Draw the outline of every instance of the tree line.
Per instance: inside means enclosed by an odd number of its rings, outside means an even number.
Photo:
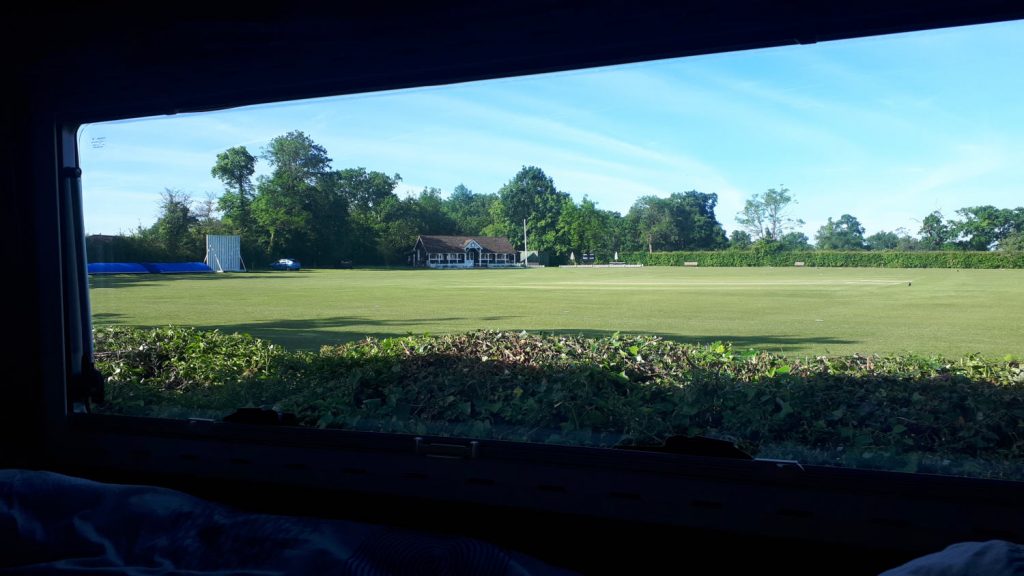
[[[571,254],[590,253],[605,262],[617,251],[740,250],[994,250],[1024,250],[1024,208],[969,207],[958,210],[956,219],[947,219],[938,211],[925,216],[916,237],[904,228],[867,235],[857,218],[847,213],[829,221],[816,232],[814,246],[806,235],[795,230],[805,222],[790,215],[796,201],[784,185],[750,197],[735,218],[740,227],[727,236],[715,213],[719,196],[694,190],[669,194],[668,198],[641,196],[626,214],[600,209],[587,196],[577,203],[538,167],[525,166],[496,192],[476,193],[460,184],[446,198],[438,188],[429,187],[403,198],[396,193],[401,176],[358,168],[334,169],[326,149],[299,130],[274,138],[256,157],[244,146],[232,147],[217,155],[210,172],[225,185],[222,194],[198,201],[187,193],[167,188],[161,195],[157,222],[122,235],[87,238],[90,261],[177,261],[202,259],[206,234],[239,234],[243,256],[250,266],[260,266],[281,257],[293,257],[312,267],[331,267],[347,261],[363,264],[403,265],[419,234],[505,236],[522,250],[524,219],[527,225],[530,249],[547,253],[554,262],[566,262]],[[267,162],[270,174],[254,178],[257,159]]]

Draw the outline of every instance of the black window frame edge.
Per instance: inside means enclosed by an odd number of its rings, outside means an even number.
[[[68,468],[116,477],[205,478],[238,483],[256,481],[302,489],[384,499],[411,497],[470,507],[485,506],[734,533],[753,538],[815,539],[830,545],[854,545],[910,552],[939,548],[953,542],[998,538],[1024,542],[1024,527],[1020,522],[1024,493],[1019,482],[805,465],[787,461],[741,460],[634,451],[457,438],[224,423],[205,420],[179,420],[76,414],[71,417],[71,432],[62,445],[60,460]],[[424,450],[423,445],[450,448],[442,451]]]
[[[63,66],[45,59],[42,78],[26,71],[26,89],[7,96],[5,113],[28,139],[30,150],[11,148],[9,186],[29,218],[15,225],[33,245],[14,245],[36,258],[28,269],[38,293],[20,292],[28,303],[15,317],[34,322],[16,349],[35,361],[22,370],[12,396],[38,408],[10,417],[4,429],[24,437],[4,462],[116,480],[139,480],[201,489],[201,481],[224,482],[228,486],[257,481],[282,489],[297,488],[348,494],[346,503],[366,497],[405,497],[447,505],[487,506],[489,511],[519,509],[661,526],[675,525],[760,536],[820,541],[903,553],[923,553],[956,541],[993,537],[1023,541],[1024,529],[1017,521],[1024,510],[1019,483],[859,470],[716,460],[681,456],[479,441],[480,458],[438,458],[415,451],[414,437],[256,427],[192,421],[169,421],[74,414],[67,392],[76,372],[74,333],[89,327],[87,301],[82,299],[86,264],[68,247],[83,237],[80,212],[69,199],[64,169],[78,167],[74,138],[81,122],[204,109],[566,69],[786,43],[801,36],[805,41],[1022,18],[1021,8],[995,2],[1004,9],[893,24],[831,34],[817,21],[804,19],[797,23],[807,34],[778,34],[701,46],[642,45],[589,57],[574,52],[546,61],[539,55],[497,64],[477,63],[389,78],[369,75],[305,84],[285,75],[281,84],[248,92],[214,91],[204,95],[160,94],[137,101],[114,98],[103,88],[90,97],[81,91],[81,75],[73,73],[56,82],[49,81]],[[298,449],[310,455],[304,462],[294,461]],[[445,439],[466,446],[473,439]],[[79,285],[66,284],[77,273]]]

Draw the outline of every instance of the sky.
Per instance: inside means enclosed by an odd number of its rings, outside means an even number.
[[[739,227],[734,218],[750,196],[784,185],[795,200],[789,214],[806,222],[800,230],[810,238],[828,219],[851,213],[872,233],[902,228],[916,234],[922,218],[936,209],[951,218],[960,207],[988,204],[1008,208],[1024,205],[1024,21],[693,57],[550,74],[291,102],[221,111],[92,124],[79,129],[86,233],[122,234],[154,223],[163,189],[183,190],[198,201],[223,192],[223,184],[209,174],[218,153],[242,144],[257,156],[272,138],[299,129],[326,148],[336,169],[359,167],[402,176],[401,196],[434,186],[447,195],[460,183],[476,193],[495,193],[524,166],[538,166],[577,201],[587,196],[601,208],[626,213],[637,197],[695,190],[718,195],[717,217],[728,232]],[[265,162],[259,162],[256,175],[268,173]]]

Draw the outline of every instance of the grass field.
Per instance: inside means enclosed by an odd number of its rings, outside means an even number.
[[[739,348],[755,348],[792,355],[871,353],[910,353],[955,356],[977,353],[990,357],[1024,356],[1024,270],[701,268],[650,267],[625,269],[437,270],[316,270],[207,275],[90,276],[93,317],[96,325],[121,324],[140,326],[182,325],[245,332],[297,349],[312,349],[371,336],[461,332],[481,328],[594,335],[621,333],[655,334],[685,342],[731,341]]]

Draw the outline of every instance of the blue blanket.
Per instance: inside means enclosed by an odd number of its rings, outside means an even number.
[[[427,534],[356,522],[244,513],[169,489],[141,486],[105,484],[48,472],[0,469],[0,574],[221,575],[330,574],[377,575],[399,574],[568,575],[535,559],[470,538]]]

